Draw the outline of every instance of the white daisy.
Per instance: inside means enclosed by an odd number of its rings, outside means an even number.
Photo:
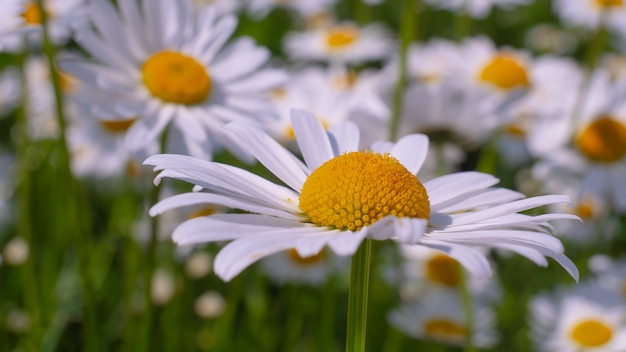
[[[476,301],[472,301],[474,313],[473,331],[469,331],[464,314],[464,310],[459,295],[452,292],[441,291],[427,296],[418,302],[405,305],[391,312],[388,317],[389,322],[406,334],[414,338],[430,340],[449,345],[465,345],[470,334],[473,345],[477,347],[492,347],[497,341],[497,334],[494,328],[495,323],[492,309],[484,303]]]
[[[272,98],[277,111],[278,119],[264,126],[274,138],[284,144],[294,144],[294,133],[291,125],[290,110],[294,108],[309,111],[318,118],[326,128],[345,120],[355,121],[366,133],[369,144],[386,136],[386,121],[389,117],[390,111],[377,88],[378,77],[375,73],[367,71],[359,74],[337,67],[326,69],[315,67],[310,67],[303,70],[297,71],[290,74],[290,80],[282,87],[273,91]]]
[[[622,0],[555,0],[553,3],[553,9],[562,21],[570,25],[579,26],[583,26],[592,29],[597,28],[604,20],[604,24],[613,29],[622,30],[626,33],[626,3]]]
[[[332,11],[332,9],[337,0],[291,0],[287,1],[281,0],[249,0],[248,3],[247,12],[254,18],[259,19],[264,17],[275,8],[284,8],[293,11],[302,17],[307,18],[322,13]]]
[[[460,264],[454,259],[443,252],[420,246],[400,245],[400,253],[403,259],[401,278],[399,282],[401,291],[405,300],[413,300],[432,292],[446,290],[460,293],[464,273]],[[468,276],[468,286],[474,299],[484,299],[493,300],[499,298],[500,290],[494,278],[479,278],[472,276]]]
[[[349,262],[345,260],[345,257],[337,257],[331,250],[323,249],[317,254],[304,258],[299,255],[296,249],[292,248],[272,255],[265,258],[260,262],[264,272],[272,280],[281,284],[290,283],[297,283],[306,284],[312,286],[319,286],[326,282],[331,275],[335,275],[339,271],[348,272]]]
[[[119,11],[108,1],[94,0],[89,8],[94,29],[81,31],[77,38],[78,43],[92,56],[94,60],[65,60],[65,67],[86,84],[97,88],[107,97],[105,105],[93,101],[92,113],[107,116],[136,116],[137,120],[126,133],[126,145],[132,151],[137,151],[156,141],[169,124],[182,135],[188,153],[210,158],[211,142],[229,143],[229,137],[219,128],[224,122],[245,120],[254,121],[271,118],[271,108],[267,99],[267,92],[284,81],[286,77],[282,71],[260,68],[270,57],[269,51],[255,45],[250,38],[244,37],[224,45],[235,29],[237,20],[232,15],[218,18],[210,6],[197,12],[189,1],[160,0],[142,2],[141,9],[134,0],[119,1]]]
[[[596,275],[595,279],[600,286],[621,296],[626,305],[626,258],[622,257],[614,259],[608,256],[598,254],[589,259],[589,269]]]
[[[20,80],[18,71],[13,68],[8,68],[0,72],[0,118],[5,116],[15,108],[19,104],[20,86]]]
[[[626,306],[616,295],[593,284],[582,284],[571,288],[564,288],[552,293],[539,295],[532,300],[530,306],[530,324],[533,332],[532,337],[541,352],[622,352],[626,343],[626,326],[625,322]]]
[[[5,0],[0,3],[0,52],[6,51],[7,39],[11,47],[14,45],[15,32],[22,28],[25,22],[24,17],[20,16],[21,12],[20,0]]]
[[[491,187],[499,181],[490,175],[472,172],[447,175],[422,184],[415,175],[423,162],[428,148],[428,139],[423,135],[408,135],[395,144],[388,142],[375,143],[368,152],[357,151],[359,136],[357,126],[348,122],[333,126],[326,132],[320,122],[310,113],[294,110],[292,125],[305,162],[301,161],[259,129],[240,123],[229,124],[228,128],[266,168],[287,185],[280,186],[239,168],[180,155],[158,155],[149,158],[144,162],[162,171],[157,178],[172,177],[192,183],[209,191],[182,194],[164,200],[150,209],[153,216],[172,208],[201,203],[217,204],[250,212],[245,214],[220,214],[187,221],[174,230],[173,239],[180,244],[233,240],[216,256],[215,271],[223,280],[229,280],[258,259],[293,247],[302,258],[318,254],[326,244],[339,255],[352,255],[365,237],[380,240],[391,239],[400,243],[418,244],[445,251],[477,276],[488,276],[492,272],[483,252],[473,248],[486,246],[510,250],[523,255],[541,265],[547,265],[546,256],[553,257],[577,279],[578,273],[572,262],[564,256],[562,244],[549,233],[548,221],[559,219],[578,219],[570,214],[546,214],[533,217],[517,212],[545,205],[570,201],[566,196],[545,196],[525,199],[517,192]]]
[[[44,6],[48,21],[49,35],[52,42],[58,44],[66,43],[75,31],[83,29],[86,24],[85,0],[44,0]],[[31,45],[40,46],[42,40],[41,25],[41,14],[37,2],[33,0],[5,0],[2,2],[7,2],[11,16],[17,18],[9,18],[8,20],[13,23],[18,22],[19,26],[17,31],[13,31],[4,41],[5,50],[14,51],[21,49],[25,35]]]
[[[472,18],[483,18],[488,15],[493,7],[510,8],[517,5],[528,4],[532,0],[426,0],[426,3],[436,8],[446,9],[469,14]]]
[[[304,32],[294,32],[287,35],[284,43],[285,51],[289,57],[295,60],[320,61],[324,62],[357,64],[369,61],[382,60],[390,56],[394,51],[394,44],[384,28],[377,24],[370,24],[364,27],[360,27],[351,22],[342,22],[318,28],[314,28]]]
[[[564,129],[575,135],[558,133],[551,135],[554,140],[549,143],[561,144],[561,147],[546,155],[533,168],[534,177],[541,180],[575,177],[581,180],[581,191],[595,193],[599,197],[607,200],[610,205],[619,211],[626,211],[626,185],[623,181],[626,176],[626,102],[623,98],[626,93],[623,85],[611,81],[609,75],[603,71],[598,71],[593,76],[578,115],[578,120]],[[568,146],[571,138],[574,147]]]

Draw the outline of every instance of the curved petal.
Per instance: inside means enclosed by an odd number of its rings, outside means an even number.
[[[324,163],[334,157],[333,151],[328,136],[321,123],[310,113],[306,111],[297,109],[291,109],[290,114],[291,114],[292,124],[296,138],[297,143],[305,161],[310,170],[315,170]]]
[[[416,174],[418,173],[426,158],[428,153],[429,141],[427,135],[417,134],[413,134],[402,137],[393,147],[390,152],[392,156],[399,160],[411,173]]]

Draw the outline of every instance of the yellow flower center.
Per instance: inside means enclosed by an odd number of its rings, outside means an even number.
[[[350,45],[354,43],[358,36],[357,30],[351,26],[341,26],[330,29],[326,33],[326,43],[328,48],[333,49],[338,49],[343,48]]]
[[[585,347],[598,347],[605,344],[611,340],[613,333],[612,328],[604,323],[604,322],[592,319],[588,319],[579,323],[572,329],[571,334],[572,339],[577,343]]]
[[[455,340],[464,339],[468,331],[462,326],[455,322],[449,320],[445,318],[436,318],[428,321],[424,324],[424,330],[426,334],[432,338],[439,340]]]
[[[501,89],[506,90],[521,87],[525,87],[529,85],[529,79],[526,70],[522,64],[520,64],[516,58],[509,54],[504,53],[500,53],[493,58],[482,70],[480,74],[480,80],[492,84]]]
[[[583,220],[589,220],[593,218],[594,216],[594,209],[592,205],[587,203],[580,203],[573,209],[573,213],[578,216]]]
[[[135,119],[128,119],[124,120],[100,120],[99,122],[102,128],[108,132],[113,133],[122,133],[127,131],[135,121]]]
[[[342,230],[358,231],[364,226],[370,225],[387,215],[428,219],[430,214],[430,204],[426,190],[417,177],[407,170],[399,161],[388,154],[381,154],[370,152],[351,152],[333,158],[314,170],[304,183],[299,200],[299,206],[305,212],[312,222],[320,226],[330,227]]]
[[[618,7],[623,5],[623,0],[595,0],[595,2],[598,6],[607,8],[610,7]]]
[[[197,218],[205,216],[209,216],[215,214],[218,210],[218,208],[213,206],[208,206],[201,208],[191,213],[188,217],[188,219]]]
[[[301,257],[296,250],[293,248],[287,251],[289,259],[293,262],[298,265],[305,266],[309,266],[314,265],[320,262],[324,259],[325,255],[324,249],[317,254],[312,256],[306,257]]]
[[[460,273],[461,275],[459,264],[454,259],[447,255],[439,254],[432,257],[426,264],[426,277],[432,281],[451,288],[457,287],[460,282]]]
[[[522,139],[526,137],[526,132],[524,128],[521,125],[517,124],[510,124],[504,127],[504,132],[508,135],[512,137],[514,137]]]
[[[37,24],[41,24],[42,19],[41,12],[39,6],[35,3],[31,3],[27,5],[25,10],[21,15],[24,19],[26,23],[26,24],[37,25]],[[47,11],[46,11],[47,16],[49,19],[50,15]]]
[[[146,87],[152,95],[166,102],[188,105],[198,104],[204,101],[209,95],[211,91],[211,79],[204,66],[197,61],[195,59],[173,51],[163,51],[153,55],[145,61],[142,68],[143,80]]]
[[[626,126],[619,122],[609,116],[602,116],[586,127],[578,137],[576,141],[577,146],[586,157],[592,161],[605,162],[609,163],[621,160],[626,154]]]

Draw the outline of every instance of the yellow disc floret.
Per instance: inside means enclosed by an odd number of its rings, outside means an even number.
[[[618,7],[624,5],[623,0],[595,0],[596,4],[600,6],[601,7],[607,8],[608,7]]]
[[[288,257],[293,263],[302,266],[311,266],[319,263],[324,260],[325,256],[325,251],[323,250],[318,253],[318,254],[307,257],[303,257],[299,255],[297,251],[293,248],[287,251]]]
[[[426,265],[426,277],[432,281],[451,288],[458,287],[461,280],[461,273],[459,263],[449,256],[444,254],[438,254],[429,259]]]
[[[368,226],[387,215],[428,219],[430,214],[430,204],[426,190],[417,177],[406,169],[398,160],[388,154],[382,154],[370,152],[351,152],[333,158],[314,170],[304,183],[299,200],[299,205],[314,224],[343,230],[358,231],[364,226]]]
[[[578,136],[576,143],[581,152],[589,159],[593,161],[612,163],[621,160],[626,154],[626,126],[609,116],[601,116],[586,127]]]
[[[523,65],[519,63],[517,59],[512,54],[502,53],[497,55],[486,65],[485,65],[480,74],[480,80],[494,85],[498,88],[505,90],[522,87],[525,87],[529,85],[529,79],[526,70]]]
[[[599,347],[605,344],[611,340],[613,333],[611,327],[601,321],[593,319],[584,320],[575,325],[571,331],[571,336],[574,341],[585,347]]]
[[[169,51],[163,51],[153,55],[145,61],[142,68],[143,82],[150,93],[161,100],[167,102],[188,105],[193,105],[203,102],[209,95],[211,91],[211,80],[209,75],[204,66],[193,58],[184,55],[177,52]]]
[[[463,339],[467,334],[467,330],[462,326],[455,322],[445,318],[437,318],[427,321],[424,325],[424,332],[430,337],[437,340],[450,341],[454,341],[459,339]]]
[[[33,25],[37,25],[41,24],[42,20],[42,15],[39,6],[35,3],[31,3],[26,6],[25,10],[21,15],[24,19],[27,25],[28,24]],[[47,17],[50,17],[50,15],[46,10]]]
[[[349,46],[354,43],[357,38],[358,34],[355,28],[351,26],[339,26],[331,29],[327,31],[326,36],[326,44],[329,49],[336,49],[343,48]]]

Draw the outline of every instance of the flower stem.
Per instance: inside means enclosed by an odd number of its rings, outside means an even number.
[[[346,348],[346,352],[356,352],[365,350],[367,314],[367,309],[369,282],[371,247],[371,240],[367,239],[362,243],[352,259],[348,306]]]
[[[399,59],[398,78],[394,92],[392,117],[390,121],[389,130],[389,140],[394,141],[397,139],[398,135],[403,103],[404,93],[407,82],[407,55],[408,49],[414,37],[416,30],[416,0],[405,0],[404,2],[401,22],[400,26],[401,38],[401,43]]]
[[[84,351],[97,351],[101,350],[99,328],[97,324],[94,296],[89,276],[90,246],[88,215],[85,211],[86,205],[78,183],[72,173],[70,166],[70,155],[67,142],[66,133],[67,125],[64,112],[63,96],[61,88],[60,75],[56,68],[55,61],[56,50],[50,39],[47,16],[43,0],[37,0],[41,19],[43,50],[48,62],[49,70],[54,93],[55,107],[55,113],[59,129],[58,143],[60,154],[60,165],[61,177],[67,181],[67,187],[60,192],[66,191],[69,202],[67,210],[67,222],[70,233],[74,235],[77,255],[79,259],[78,268],[84,305],[85,342]]]
[[[469,284],[468,273],[462,270],[461,271],[461,300],[467,333],[465,349],[466,352],[475,352],[476,350],[472,339],[474,328],[474,313],[473,309],[471,293],[469,288]]]

